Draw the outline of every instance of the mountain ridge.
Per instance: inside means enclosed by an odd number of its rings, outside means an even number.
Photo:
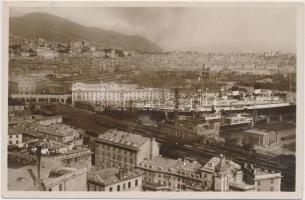
[[[92,26],[87,26],[81,25],[68,19],[57,16],[52,14],[41,12],[35,12],[19,17],[10,17],[9,26],[10,34],[21,36],[21,37],[30,39],[39,37],[48,40],[53,40],[60,39],[68,41],[75,40],[87,40],[91,43],[98,44],[102,44],[111,47],[121,47],[127,49],[135,49],[158,50],[162,50],[159,46],[148,39],[142,36],[138,35],[127,35],[116,32],[117,31],[108,30]]]

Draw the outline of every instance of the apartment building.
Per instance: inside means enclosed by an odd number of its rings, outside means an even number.
[[[195,161],[191,162],[186,160],[184,162],[180,159],[177,160],[160,156],[156,156],[150,160],[146,159],[141,162],[138,167],[139,171],[143,174],[143,189],[150,191],[162,190],[171,191],[204,191],[203,181],[198,170],[203,166]]]
[[[123,131],[115,130],[110,130],[105,133],[100,135],[95,140],[95,165],[98,167],[121,167],[125,166],[128,168],[133,168],[137,166],[145,159],[150,159],[155,156],[159,155],[159,146],[157,142],[152,138],[143,137],[143,136]]]

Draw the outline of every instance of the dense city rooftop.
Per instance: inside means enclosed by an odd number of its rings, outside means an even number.
[[[138,148],[146,142],[149,141],[149,138],[139,135],[127,132],[114,129],[112,129],[103,134],[101,134],[98,136],[98,140],[100,140],[115,143],[127,146]]]
[[[137,172],[126,171],[122,169],[116,168],[107,168],[103,169],[98,169],[88,172],[88,181],[96,183],[103,186],[111,185],[119,182],[133,178],[141,176],[142,175],[135,173]],[[119,173],[121,172],[122,174]]]

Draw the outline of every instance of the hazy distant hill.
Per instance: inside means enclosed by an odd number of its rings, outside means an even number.
[[[43,13],[33,13],[20,17],[11,17],[9,25],[10,25],[10,34],[17,35],[26,38],[35,38],[39,37],[48,40],[60,39],[69,41],[70,40],[80,40],[84,39],[94,43],[104,44],[108,46],[121,47],[129,49],[139,49],[159,50],[160,48],[155,44],[146,38],[141,36],[133,35],[134,36],[125,35],[112,31],[100,29],[101,28],[83,26],[66,19],[51,14]]]

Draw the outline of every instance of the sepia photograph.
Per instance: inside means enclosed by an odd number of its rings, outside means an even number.
[[[193,194],[203,198],[219,193],[219,198],[226,198],[225,191],[237,198],[239,194],[268,193],[266,197],[281,198],[281,193],[302,194],[303,165],[304,109],[303,88],[304,84],[303,55],[304,26],[303,3],[276,2],[272,3],[247,3],[233,2],[224,4],[207,2],[187,3],[137,2],[84,2],[18,1],[4,3],[4,56],[2,79],[4,94],[2,98],[2,123],[2,185],[6,185],[5,193],[13,197],[30,192],[28,197],[35,198],[41,193],[49,197],[79,197],[77,192],[86,197],[106,198],[116,194],[126,198],[128,194],[137,194],[147,198],[151,194],[191,198]]]

